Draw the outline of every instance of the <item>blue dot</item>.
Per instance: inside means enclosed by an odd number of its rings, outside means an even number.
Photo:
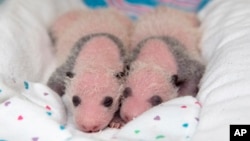
[[[53,114],[50,112],[46,112],[48,116],[51,116]]]
[[[60,125],[60,129],[63,130],[65,129],[65,126],[64,125]]]
[[[1,88],[0,90],[0,94],[2,92]]]
[[[29,83],[25,81],[24,80],[24,85],[25,89],[29,89]]]
[[[129,3],[136,4],[141,4],[151,6],[157,6],[158,3],[157,0],[125,0]]]
[[[187,123],[185,123],[181,125],[185,128],[186,128],[190,125]]]

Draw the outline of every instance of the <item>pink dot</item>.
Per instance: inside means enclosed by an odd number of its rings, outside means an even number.
[[[23,120],[23,116],[21,115],[19,115],[18,118],[19,121]]]
[[[180,107],[182,108],[186,108],[188,107],[184,105],[182,106]]]
[[[161,119],[160,116],[158,116],[158,115],[154,117],[154,120],[160,120]]]
[[[48,110],[51,110],[51,107],[47,105],[46,106],[45,108]]]

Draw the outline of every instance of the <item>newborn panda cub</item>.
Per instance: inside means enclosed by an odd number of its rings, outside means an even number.
[[[195,16],[191,14],[164,7],[159,7],[158,9],[141,17],[135,25],[133,34],[132,35],[132,41],[130,50],[131,54],[130,58],[126,61],[129,69],[129,73],[126,80],[126,87],[123,94],[122,104],[120,110],[120,115],[123,120],[127,122],[138,116],[152,107],[179,96],[191,95],[196,96],[198,89],[198,85],[204,71],[204,65],[201,58],[198,43],[200,37],[199,28],[199,23]]]
[[[96,132],[105,128],[110,123],[119,107],[120,97],[124,88],[123,85],[123,81],[124,59],[126,55],[126,51],[125,46],[127,46],[128,40],[128,32],[130,28],[130,22],[128,18],[117,11],[113,9],[100,9],[98,10],[85,10],[72,11],[61,17],[56,21],[51,30],[51,34],[52,38],[55,42],[55,51],[58,61],[58,66],[57,68],[48,81],[48,86],[55,90],[58,94],[62,96],[67,108],[70,122],[71,122],[80,130],[86,132]]]

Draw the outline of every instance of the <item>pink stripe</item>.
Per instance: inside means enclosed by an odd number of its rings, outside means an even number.
[[[175,5],[182,6],[193,7],[197,7],[200,1],[201,0],[192,0],[194,1],[190,0],[160,0],[160,2],[165,3],[174,4]]]
[[[150,10],[151,9],[145,6],[139,5],[131,5],[125,2],[123,1],[125,0],[118,0],[118,1],[120,5],[120,6],[124,6],[127,10],[131,10],[137,12],[142,13],[146,12]],[[117,0],[112,0],[115,1]]]
[[[151,10],[149,7],[139,5],[135,6],[137,5],[130,5],[127,3],[123,1],[125,0],[107,0],[108,4],[109,4],[119,9],[131,12],[135,12],[139,14],[142,13],[147,12]]]

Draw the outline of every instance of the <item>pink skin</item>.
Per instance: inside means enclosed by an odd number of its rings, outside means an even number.
[[[174,98],[178,96],[178,88],[172,81],[172,76],[177,74],[178,67],[175,58],[166,45],[160,40],[154,39],[147,42],[141,50],[140,54],[132,64],[126,83],[125,87],[129,87],[131,90],[129,96],[123,99],[122,104],[120,111],[120,115],[123,120],[127,122],[140,115],[154,106],[150,100],[153,96],[157,95],[162,99],[159,103],[167,101]],[[186,46],[189,51],[190,56],[198,60],[200,59],[200,54],[198,46],[199,34],[198,26],[200,24],[194,15],[167,8],[160,7],[154,11],[143,16],[135,23],[135,27],[133,32],[131,42],[132,40],[130,51],[131,49],[131,53],[135,47],[137,47],[138,43],[145,39],[149,37],[156,36],[160,36],[165,35],[175,37],[179,40]]]
[[[66,91],[63,98],[68,109],[70,115],[72,115],[72,121],[79,130],[86,132],[96,132],[107,127],[113,118],[114,114],[118,109],[119,99],[123,90],[123,86],[122,81],[115,77],[115,75],[123,70],[123,62],[120,53],[120,51],[116,44],[110,39],[105,36],[100,36],[98,37],[94,37],[85,44],[77,58],[72,73],[74,74],[73,78],[69,78],[66,82]],[[81,37],[95,33],[108,33],[113,35],[120,39],[126,48],[128,41],[128,32],[130,28],[130,20],[125,16],[113,9],[99,9],[101,10],[74,11],[63,17],[60,19],[62,23],[58,22],[54,23],[56,27],[52,29],[56,38],[56,42],[58,62],[58,66],[64,63],[70,53],[71,48]],[[104,99],[108,96],[114,99],[111,106],[105,107],[103,103]],[[80,99],[80,103],[76,105],[73,101],[76,96]]]
[[[126,122],[127,122],[140,115],[144,112],[153,107],[150,101],[153,95],[157,95],[161,97],[163,102],[171,99],[177,96],[177,89],[171,82],[171,76],[177,73],[177,67],[175,62],[174,57],[169,51],[165,44],[161,41],[157,40],[153,40],[147,42],[141,51],[137,59],[131,67],[131,71],[127,79],[126,86],[132,89],[132,95],[128,97],[123,100],[121,109],[120,114],[121,118]],[[169,70],[167,73],[165,69]]]
[[[68,85],[66,90],[66,94],[70,100],[71,109],[73,113],[73,120],[77,127],[81,130],[85,132],[96,132],[106,127],[112,119],[114,114],[118,110],[119,99],[122,90],[122,86],[119,81],[114,74],[118,72],[113,72],[113,70],[122,71],[122,63],[120,59],[119,51],[116,45],[111,41],[105,37],[95,37],[86,44],[79,55],[76,64],[77,67],[74,68],[73,72],[75,75],[71,80]],[[106,96],[113,97],[113,103],[111,107],[106,107],[102,104]],[[81,99],[81,103],[77,106],[74,106],[71,100],[73,96],[77,96]]]
[[[100,130],[105,128],[109,123],[113,117],[114,112],[118,109],[118,102],[119,96],[120,90],[119,92],[120,87],[115,79],[110,76],[110,74],[104,74],[105,70],[98,70],[98,72],[88,72],[80,74],[81,75],[75,75],[76,79],[73,79],[71,85],[75,87],[73,87],[69,86],[69,89],[71,97],[75,95],[79,96],[81,100],[81,104],[78,106],[73,108],[73,119],[77,128],[85,132],[96,132]],[[104,107],[102,104],[105,96],[109,96],[113,98],[114,98],[114,102],[112,106],[110,107]]]

